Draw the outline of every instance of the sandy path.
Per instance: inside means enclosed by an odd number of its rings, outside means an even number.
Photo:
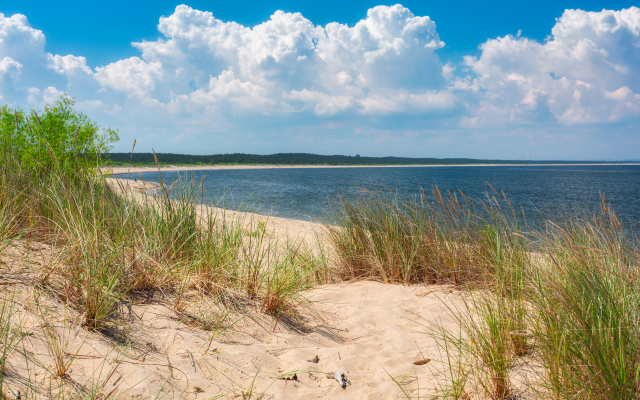
[[[217,165],[195,166],[164,166],[160,168],[163,171],[191,171],[214,170],[256,169],[282,169],[315,168],[319,169],[330,168],[404,168],[413,167],[417,168],[422,167],[490,167],[501,166],[505,167],[520,166],[585,166],[628,165],[640,165],[640,163],[577,163],[573,164],[465,164],[445,165],[439,164],[435,165],[431,164],[419,165],[339,165],[335,166],[321,165]],[[153,172],[158,170],[158,168],[149,166],[150,167],[105,167],[101,168],[101,172],[106,175],[128,174],[126,173],[137,174],[147,172]]]

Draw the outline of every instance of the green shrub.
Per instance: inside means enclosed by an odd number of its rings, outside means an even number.
[[[118,140],[118,132],[108,127],[101,129],[99,125],[80,112],[74,111],[75,99],[64,96],[52,104],[47,104],[42,112],[34,110],[27,112],[20,109],[13,110],[4,104],[0,109],[0,151],[4,153],[9,151],[18,156],[23,166],[30,167],[38,165],[51,169],[54,163],[58,163],[63,171],[69,168],[78,168],[78,163],[86,168],[99,165],[99,157],[112,149],[112,144]]]

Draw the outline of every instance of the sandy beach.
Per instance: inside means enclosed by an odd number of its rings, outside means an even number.
[[[442,358],[435,341],[424,334],[422,326],[428,320],[440,320],[453,331],[456,325],[447,315],[447,305],[461,306],[465,293],[449,286],[391,285],[368,281],[321,285],[304,294],[311,302],[300,309],[298,320],[276,319],[255,309],[247,309],[236,324],[217,334],[188,324],[161,293],[149,293],[148,299],[131,305],[121,331],[87,332],[68,322],[71,315],[50,315],[50,321],[60,332],[67,330],[70,346],[77,354],[67,379],[81,385],[95,378],[95,372],[106,374],[105,386],[120,398],[133,399],[159,394],[165,398],[200,399],[215,398],[242,399],[252,387],[255,398],[272,399],[363,399],[379,400],[396,398],[404,390],[413,395],[424,394],[442,378],[443,364],[436,360]],[[54,257],[50,245],[23,241],[5,255],[5,281],[9,279],[15,290],[20,308],[16,317],[37,333],[25,339],[29,350],[45,361],[37,369],[43,382],[51,378],[43,372],[49,364],[48,349],[42,338],[40,322],[30,310],[34,307],[31,282]],[[320,224],[256,215],[250,217],[266,222],[267,229],[275,235],[292,239],[313,238],[323,230]],[[110,183],[121,190],[132,190],[134,196],[140,196],[149,187],[140,182],[110,179]],[[30,373],[19,359],[20,354],[15,353],[8,362],[19,376]],[[191,289],[186,295],[197,309],[205,300]],[[343,388],[333,376],[343,372],[349,383]],[[41,299],[52,311],[59,308],[55,299]],[[127,345],[119,344],[119,337],[126,337]],[[13,388],[20,385],[8,378]]]
[[[0,6],[0,400],[640,400],[640,4],[629,2],[551,2],[495,4],[467,1],[450,2],[240,2],[82,2],[20,1]]]
[[[324,168],[412,168],[431,167],[435,168],[442,167],[493,167],[500,166],[504,167],[521,166],[578,166],[591,165],[595,166],[618,165],[640,165],[640,163],[595,163],[583,164],[577,163],[575,164],[466,164],[444,165],[337,165],[333,166],[329,165],[218,165],[196,166],[164,166],[160,167],[160,171],[192,171],[215,170],[230,170],[253,169],[288,169],[311,168],[323,169]],[[158,171],[157,167],[147,167],[105,167],[101,168],[101,172],[106,175],[133,174]]]
[[[82,2],[7,1],[0,6],[0,400],[640,400],[640,7],[640,2],[511,2],[502,6],[475,2],[181,2]]]
[[[37,292],[36,286],[58,258],[51,244],[21,238],[2,255],[0,284],[10,292],[16,308],[12,318],[29,334],[24,337],[21,349],[10,354],[7,363],[10,372],[4,380],[13,389],[40,391],[65,385],[73,391],[97,390],[107,397],[123,399],[157,398],[194,399],[346,399],[381,400],[403,398],[428,398],[451,383],[451,370],[440,341],[429,335],[425,327],[434,322],[452,335],[460,334],[457,318],[467,313],[467,301],[475,295],[462,286],[417,284],[403,285],[360,280],[321,284],[300,293],[307,300],[296,307],[296,316],[270,316],[252,302],[235,304],[232,312],[214,302],[210,293],[192,285],[179,294],[180,308],[175,294],[160,288],[133,295],[118,316],[118,323],[91,332],[81,325],[82,315],[65,306],[63,293]],[[269,239],[325,244],[326,227],[321,224],[198,206],[197,213],[203,223],[213,214],[227,218],[241,218],[246,224],[246,235],[262,223]],[[73,357],[72,365],[62,379],[50,374],[54,361],[45,331],[46,326],[54,328],[66,344],[66,359]],[[148,182],[106,178],[122,195],[140,198],[158,185]],[[512,369],[513,389],[519,399],[534,398],[518,380],[527,375],[537,376],[528,359]],[[203,326],[193,315],[217,318],[225,313],[229,316],[220,329]],[[465,399],[486,399],[479,386],[469,384],[477,390],[466,395]],[[19,399],[15,392],[5,392],[2,398]],[[346,378],[341,386],[335,375]],[[45,324],[42,317],[43,309],[47,310]],[[476,379],[472,370],[468,379]]]
[[[78,328],[71,315],[54,314],[58,306],[55,300],[40,299],[51,311],[49,322],[61,332],[67,332],[71,351],[77,354],[66,379],[81,386],[102,374],[106,394],[112,391],[121,399],[135,399],[158,396],[177,399],[242,399],[252,386],[254,398],[273,399],[359,399],[382,400],[398,398],[403,392],[393,379],[397,379],[408,393],[425,395],[442,377],[442,357],[435,342],[422,332],[421,324],[428,320],[443,320],[446,327],[455,330],[455,322],[448,320],[445,304],[461,306],[465,294],[450,287],[401,286],[363,281],[324,285],[304,294],[313,302],[303,310],[300,322],[278,321],[256,310],[248,312],[232,327],[218,334],[191,326],[158,294],[131,306],[125,323],[120,330],[89,332]],[[8,365],[17,377],[36,372],[34,379],[42,385],[58,382],[44,371],[52,364],[47,347],[42,338],[41,323],[33,312],[35,306],[29,282],[52,255],[47,245],[22,243],[7,261],[4,284],[10,283],[18,293],[17,302],[20,307],[14,316],[35,333],[25,339],[25,348],[42,363],[28,371],[18,351],[9,358]],[[350,383],[343,389],[332,376],[339,371],[344,373]],[[10,376],[5,378],[12,388],[24,388]],[[422,366],[413,363],[426,358],[432,361]],[[120,339],[127,337],[127,345],[118,344]]]

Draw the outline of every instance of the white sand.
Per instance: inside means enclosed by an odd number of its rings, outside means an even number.
[[[266,393],[265,399],[395,399],[401,392],[393,377],[413,396],[425,394],[442,375],[437,371],[442,365],[434,360],[441,357],[432,339],[421,332],[419,315],[429,320],[448,319],[441,297],[449,305],[461,304],[463,294],[447,287],[437,287],[386,285],[373,282],[359,282],[324,285],[305,294],[316,303],[302,310],[303,319],[298,323],[278,320],[250,308],[245,317],[226,331],[212,338],[212,333],[181,322],[181,316],[174,311],[169,300],[161,295],[133,304],[123,316],[123,322],[104,333],[90,333],[78,325],[81,316],[71,313],[61,314],[62,302],[50,296],[40,296],[40,303],[50,310],[47,318],[69,342],[68,355],[77,354],[65,380],[51,376],[52,358],[46,346],[30,282],[50,259],[50,248],[44,244],[22,242],[19,247],[4,255],[3,296],[18,292],[17,310],[13,320],[22,324],[22,330],[32,332],[9,358],[5,383],[25,396],[27,386],[33,387],[42,395],[62,382],[67,388],[104,383],[103,394],[114,391],[112,399],[167,398],[205,399],[221,395],[227,399],[241,399],[254,380],[254,394]],[[351,382],[345,390],[325,374],[343,371]],[[297,374],[298,381],[279,380],[276,376]],[[412,363],[424,357],[433,358],[427,365],[417,366]],[[118,340],[127,337],[129,345],[118,345]],[[445,322],[453,330],[456,324]],[[312,361],[317,355],[319,363]],[[27,365],[25,355],[31,360]]]
[[[281,169],[314,168],[322,169],[327,168],[402,168],[413,167],[417,168],[422,167],[485,167],[502,166],[506,167],[513,166],[557,166],[614,165],[640,165],[640,163],[611,163],[583,164],[579,163],[573,164],[490,164],[475,164],[435,165],[431,164],[423,165],[340,165],[336,166],[320,165],[215,165],[193,166],[164,166],[159,169],[162,171],[191,171],[214,170],[254,169]],[[114,175],[127,173],[136,174],[147,172],[153,172],[158,170],[157,167],[106,167],[100,168],[103,174],[110,174]]]

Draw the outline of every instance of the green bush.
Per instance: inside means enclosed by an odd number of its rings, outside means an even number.
[[[118,132],[110,127],[102,128],[84,114],[74,110],[75,99],[63,96],[57,101],[46,105],[42,113],[32,109],[29,113],[21,109],[12,109],[4,104],[0,109],[0,149],[4,155],[9,152],[19,155],[22,166],[32,166],[39,165],[46,168],[51,168],[55,162],[63,170],[82,166],[86,168],[99,165],[100,155],[112,150],[112,144],[118,141]]]

